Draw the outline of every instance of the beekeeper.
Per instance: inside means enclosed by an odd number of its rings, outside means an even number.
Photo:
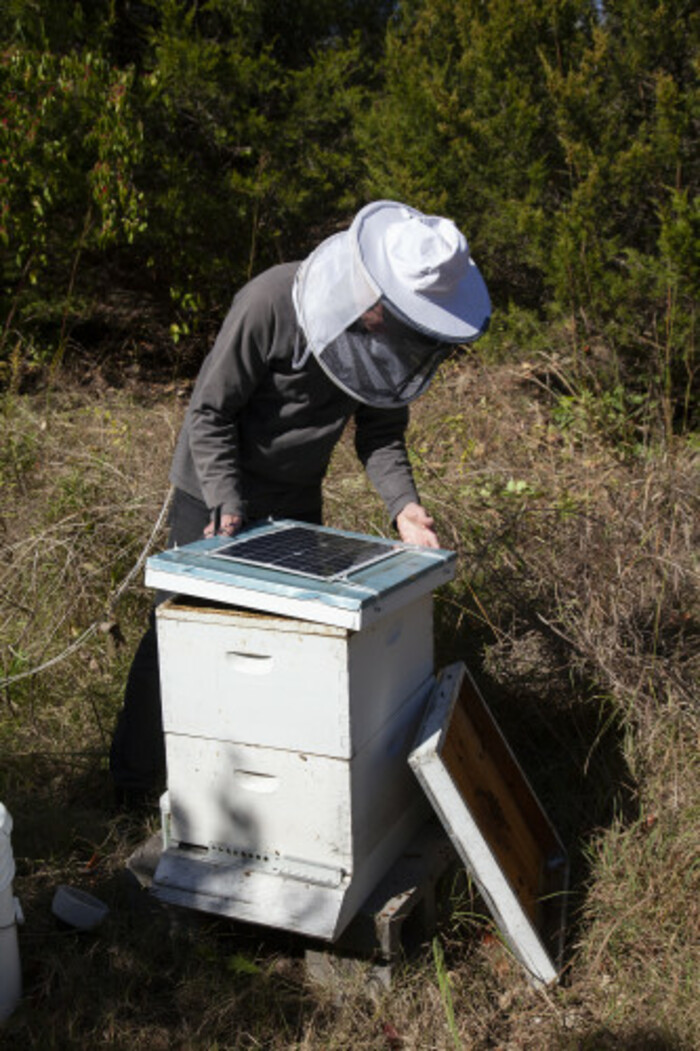
[[[303,262],[278,265],[256,277],[238,293],[198,377],[173,458],[170,477],[175,490],[170,515],[170,546],[188,543],[215,532],[233,536],[248,522],[271,516],[320,523],[322,514],[322,483],[333,450],[351,416],[354,420],[356,452],[404,543],[438,547],[433,520],[420,502],[404,445],[409,403],[426,390],[437,368],[455,345],[473,341],[487,329],[491,305],[483,278],[470,255],[466,239],[453,222],[392,201],[376,201],[361,209],[348,229],[326,239]],[[160,784],[164,768],[156,640],[153,622],[134,658],[112,747],[111,768],[118,794],[134,801]]]

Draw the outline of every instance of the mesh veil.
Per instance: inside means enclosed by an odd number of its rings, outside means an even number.
[[[318,361],[334,382],[359,401],[379,408],[392,408],[407,404],[424,392],[441,362],[452,349],[452,345],[441,342],[412,328],[393,315],[388,304],[383,301],[383,321],[380,329],[368,330],[360,320],[341,333],[317,354]]]
[[[361,264],[350,231],[343,231],[325,240],[301,264],[297,272],[293,289],[293,297],[297,316],[309,349],[316,355],[352,324],[380,298],[380,293]]]
[[[306,341],[304,353],[295,352],[295,363],[299,368],[311,352],[334,383],[356,400],[376,407],[391,408],[405,405],[424,392],[440,362],[448,355],[452,345],[420,330],[404,317],[398,309],[385,298],[361,260],[355,230],[351,228],[327,239],[299,265],[293,288],[293,299],[298,321]],[[384,310],[381,325],[369,327],[363,324],[362,316],[380,301]]]

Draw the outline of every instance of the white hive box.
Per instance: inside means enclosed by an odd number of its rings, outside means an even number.
[[[406,762],[433,680],[429,679],[350,761],[316,754],[166,734],[170,816],[169,845],[157,869],[155,893],[162,899],[331,940],[337,937],[430,812]]]
[[[163,700],[164,730],[169,733],[285,749],[349,759],[369,740],[420,684],[433,674],[432,596],[425,594],[359,632],[335,626],[253,612],[233,607],[215,608],[181,598],[158,607],[157,618]]]
[[[321,580],[266,567],[229,563],[210,554],[220,541],[203,541],[149,560],[148,583],[181,592],[157,611],[168,779],[167,843],[151,888],[160,899],[332,940],[337,937],[424,820],[429,809],[406,762],[433,683],[432,587],[453,575],[454,554],[390,546],[392,556],[339,579]],[[274,524],[252,532],[253,537],[276,528]],[[355,537],[318,528],[320,534]],[[237,604],[220,606],[224,594]]]

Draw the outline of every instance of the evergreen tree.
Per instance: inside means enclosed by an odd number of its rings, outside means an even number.
[[[675,411],[682,423],[688,422],[692,400],[697,405],[695,374],[698,365],[696,339],[700,244],[700,154],[696,146],[700,105],[699,69],[700,14],[681,0],[612,0],[604,6],[601,21],[577,68],[567,72],[549,68],[558,137],[565,152],[572,192],[556,214],[556,234],[549,270],[550,285],[557,302],[568,307],[584,340],[602,335],[629,364],[628,374],[647,385],[663,404],[669,430]]]
[[[359,130],[367,160],[369,194],[403,198],[430,210],[448,212],[466,229],[498,305],[512,302],[566,318],[575,352],[594,340],[606,343],[632,383],[658,393],[670,428],[675,407],[686,422],[697,395],[696,332],[700,243],[697,134],[700,99],[698,92],[698,12],[681,0],[611,0],[603,5],[582,0],[525,0],[515,5],[503,0],[415,0],[401,5],[388,33],[385,86]]]
[[[592,31],[593,7],[583,0],[524,0],[516,6],[506,0],[429,0],[406,6],[388,34],[385,92],[363,125],[362,139],[368,159],[370,193],[405,198],[427,209],[447,211],[465,228],[498,297],[510,295],[534,306],[542,300],[545,261],[550,250],[551,232],[550,217],[569,190],[563,152],[551,119],[552,103],[546,70],[550,65],[565,72],[577,63]]]

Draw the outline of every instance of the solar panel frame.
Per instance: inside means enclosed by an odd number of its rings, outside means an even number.
[[[266,569],[329,582],[348,579],[351,575],[399,553],[402,549],[401,545],[390,541],[370,540],[323,530],[311,525],[291,523],[274,527],[268,532],[226,540],[221,547],[207,552],[213,557]],[[290,550],[290,543],[298,545],[296,550]],[[309,549],[309,543],[314,545],[313,551]]]

